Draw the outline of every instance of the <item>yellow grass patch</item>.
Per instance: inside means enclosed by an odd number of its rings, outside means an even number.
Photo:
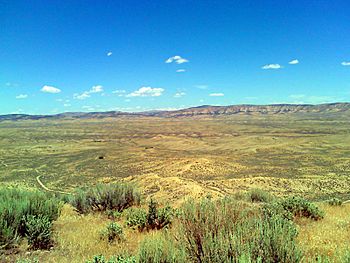
[[[307,219],[298,219],[297,223],[299,226],[299,232],[298,241],[305,254],[305,257],[311,259],[317,255],[325,256],[329,257],[337,262],[341,262],[341,255],[345,253],[345,251],[349,249],[350,231],[350,205],[346,204],[341,206],[331,206],[327,204],[320,204],[319,207],[325,211],[325,218],[319,221],[314,221]]]

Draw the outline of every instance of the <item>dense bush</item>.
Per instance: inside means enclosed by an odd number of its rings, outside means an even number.
[[[263,190],[259,189],[252,189],[249,193],[248,191],[248,195],[251,202],[271,202],[269,201],[273,200],[273,196],[269,193]]]
[[[131,208],[126,211],[126,222],[128,226],[133,227],[137,227],[141,231],[145,229],[149,230],[152,229],[161,229],[170,225],[172,222],[174,214],[174,210],[172,207],[168,206],[158,209],[158,204],[152,199],[151,199],[148,206],[148,212],[141,208]]]
[[[25,235],[28,241],[28,243],[32,249],[45,249],[49,248],[52,244],[51,236],[52,228],[52,222],[47,216],[43,215],[36,216],[32,215],[28,215],[26,218],[25,223],[25,227],[26,231]]]
[[[185,247],[187,255],[191,262],[299,262],[301,258],[301,253],[296,244],[295,240],[297,233],[296,229],[293,223],[279,216],[274,216],[268,217],[254,211],[240,203],[234,200],[228,198],[219,201],[205,200],[198,202],[190,201],[185,204],[183,208],[183,214],[180,218],[180,224],[178,238]]]
[[[136,228],[134,227],[136,227],[141,231],[146,227],[147,223],[147,211],[141,208],[137,208],[131,207],[133,208],[130,208],[125,211],[126,217],[126,224],[130,227]]]
[[[89,188],[85,189],[78,189],[74,195],[70,199],[70,203],[81,213],[87,213],[93,211],[100,211],[115,210],[120,212],[127,208],[140,203],[140,194],[134,185],[130,184],[107,184],[103,185],[101,184],[94,187]]]
[[[21,238],[27,236],[33,248],[38,246],[42,237],[47,235],[49,223],[46,228],[42,225],[36,229],[33,228],[33,217],[34,215],[38,221],[38,218],[45,218],[46,223],[42,222],[45,225],[48,221],[50,223],[58,217],[62,204],[59,199],[49,194],[37,191],[30,191],[15,189],[0,189],[0,248],[5,249],[16,245]]]
[[[328,200],[328,204],[332,206],[341,206],[343,203],[340,199],[336,198],[330,198],[332,199]]]
[[[305,217],[310,218],[314,220],[319,220],[323,218],[325,213],[321,210],[314,204],[302,198],[298,197],[288,197],[290,198],[283,199],[280,203],[284,210],[288,211],[289,212],[295,217]]]
[[[124,238],[123,230],[121,226],[118,223],[112,222],[107,225],[107,227],[101,233],[101,238],[103,239],[107,239],[109,243],[116,241],[122,241]]]

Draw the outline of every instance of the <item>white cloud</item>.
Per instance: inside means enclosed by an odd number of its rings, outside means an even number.
[[[89,92],[88,90],[89,95],[91,93],[96,93],[103,92],[103,87],[100,85],[95,85],[97,86],[93,86],[90,90]]]
[[[107,56],[111,56],[113,54],[110,50],[108,53],[107,51]]]
[[[178,73],[185,72],[187,70],[183,69],[179,69],[175,71]]]
[[[72,105],[68,103],[66,103],[62,105],[65,107],[70,107]]]
[[[162,88],[142,87],[141,88],[131,93],[126,95],[126,97],[156,97],[161,96],[164,91],[164,89]]]
[[[190,61],[186,59],[181,57],[182,56],[177,55],[172,57],[171,57],[166,60],[165,63],[170,63],[174,62],[178,64],[182,64]]]
[[[56,94],[61,92],[61,90],[57,88],[52,86],[44,85],[41,90],[42,92]]]
[[[17,99],[25,99],[29,96],[26,94],[19,94],[21,95],[17,95],[16,98]]]
[[[212,93],[208,95],[214,97],[219,97],[224,96],[224,93]]]
[[[103,87],[100,85],[96,85],[94,86],[88,91],[84,91],[84,92],[80,94],[76,93],[73,96],[73,98],[76,99],[83,100],[88,98],[92,96],[90,94],[96,93],[100,93],[103,92]]]
[[[298,59],[295,59],[288,62],[288,63],[292,65],[299,64],[299,63]]]
[[[350,61],[345,61],[341,63],[343,66],[350,66]]]
[[[268,65],[265,65],[261,68],[264,69],[279,69],[283,67],[279,64],[266,64]]]
[[[175,93],[174,97],[177,98],[179,98],[184,96],[187,94],[184,92],[179,92]]]

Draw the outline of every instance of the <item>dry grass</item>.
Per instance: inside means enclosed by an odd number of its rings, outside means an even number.
[[[297,222],[299,226],[299,242],[305,254],[305,258],[314,258],[315,255],[327,256],[336,262],[341,262],[341,256],[349,248],[350,234],[350,205],[348,204],[340,206],[331,206],[327,204],[320,204],[319,207],[325,211],[325,215],[324,219],[317,221],[306,219],[299,219]]]
[[[135,254],[139,244],[148,233],[142,235],[137,231],[132,230],[126,227],[124,228],[125,240],[120,243],[116,242],[110,245],[106,240],[101,240],[100,237],[101,230],[105,228],[108,223],[111,222],[105,215],[98,213],[85,215],[80,215],[75,212],[71,206],[65,204],[61,215],[54,225],[55,236],[54,238],[56,243],[53,250],[49,251],[34,251],[29,254],[25,252],[21,253],[22,258],[40,258],[40,262],[65,263],[80,263],[93,258],[94,255],[102,254],[107,258],[121,254]]]

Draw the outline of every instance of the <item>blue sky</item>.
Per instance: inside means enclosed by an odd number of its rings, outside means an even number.
[[[340,1],[305,0],[295,1],[205,1],[130,1],[57,1],[30,1],[0,0],[0,114],[13,113],[50,114],[68,111],[104,111],[109,110],[136,111],[160,109],[173,109],[208,104],[212,105],[286,103],[323,103],[339,101],[350,101],[350,4],[348,0]]]

